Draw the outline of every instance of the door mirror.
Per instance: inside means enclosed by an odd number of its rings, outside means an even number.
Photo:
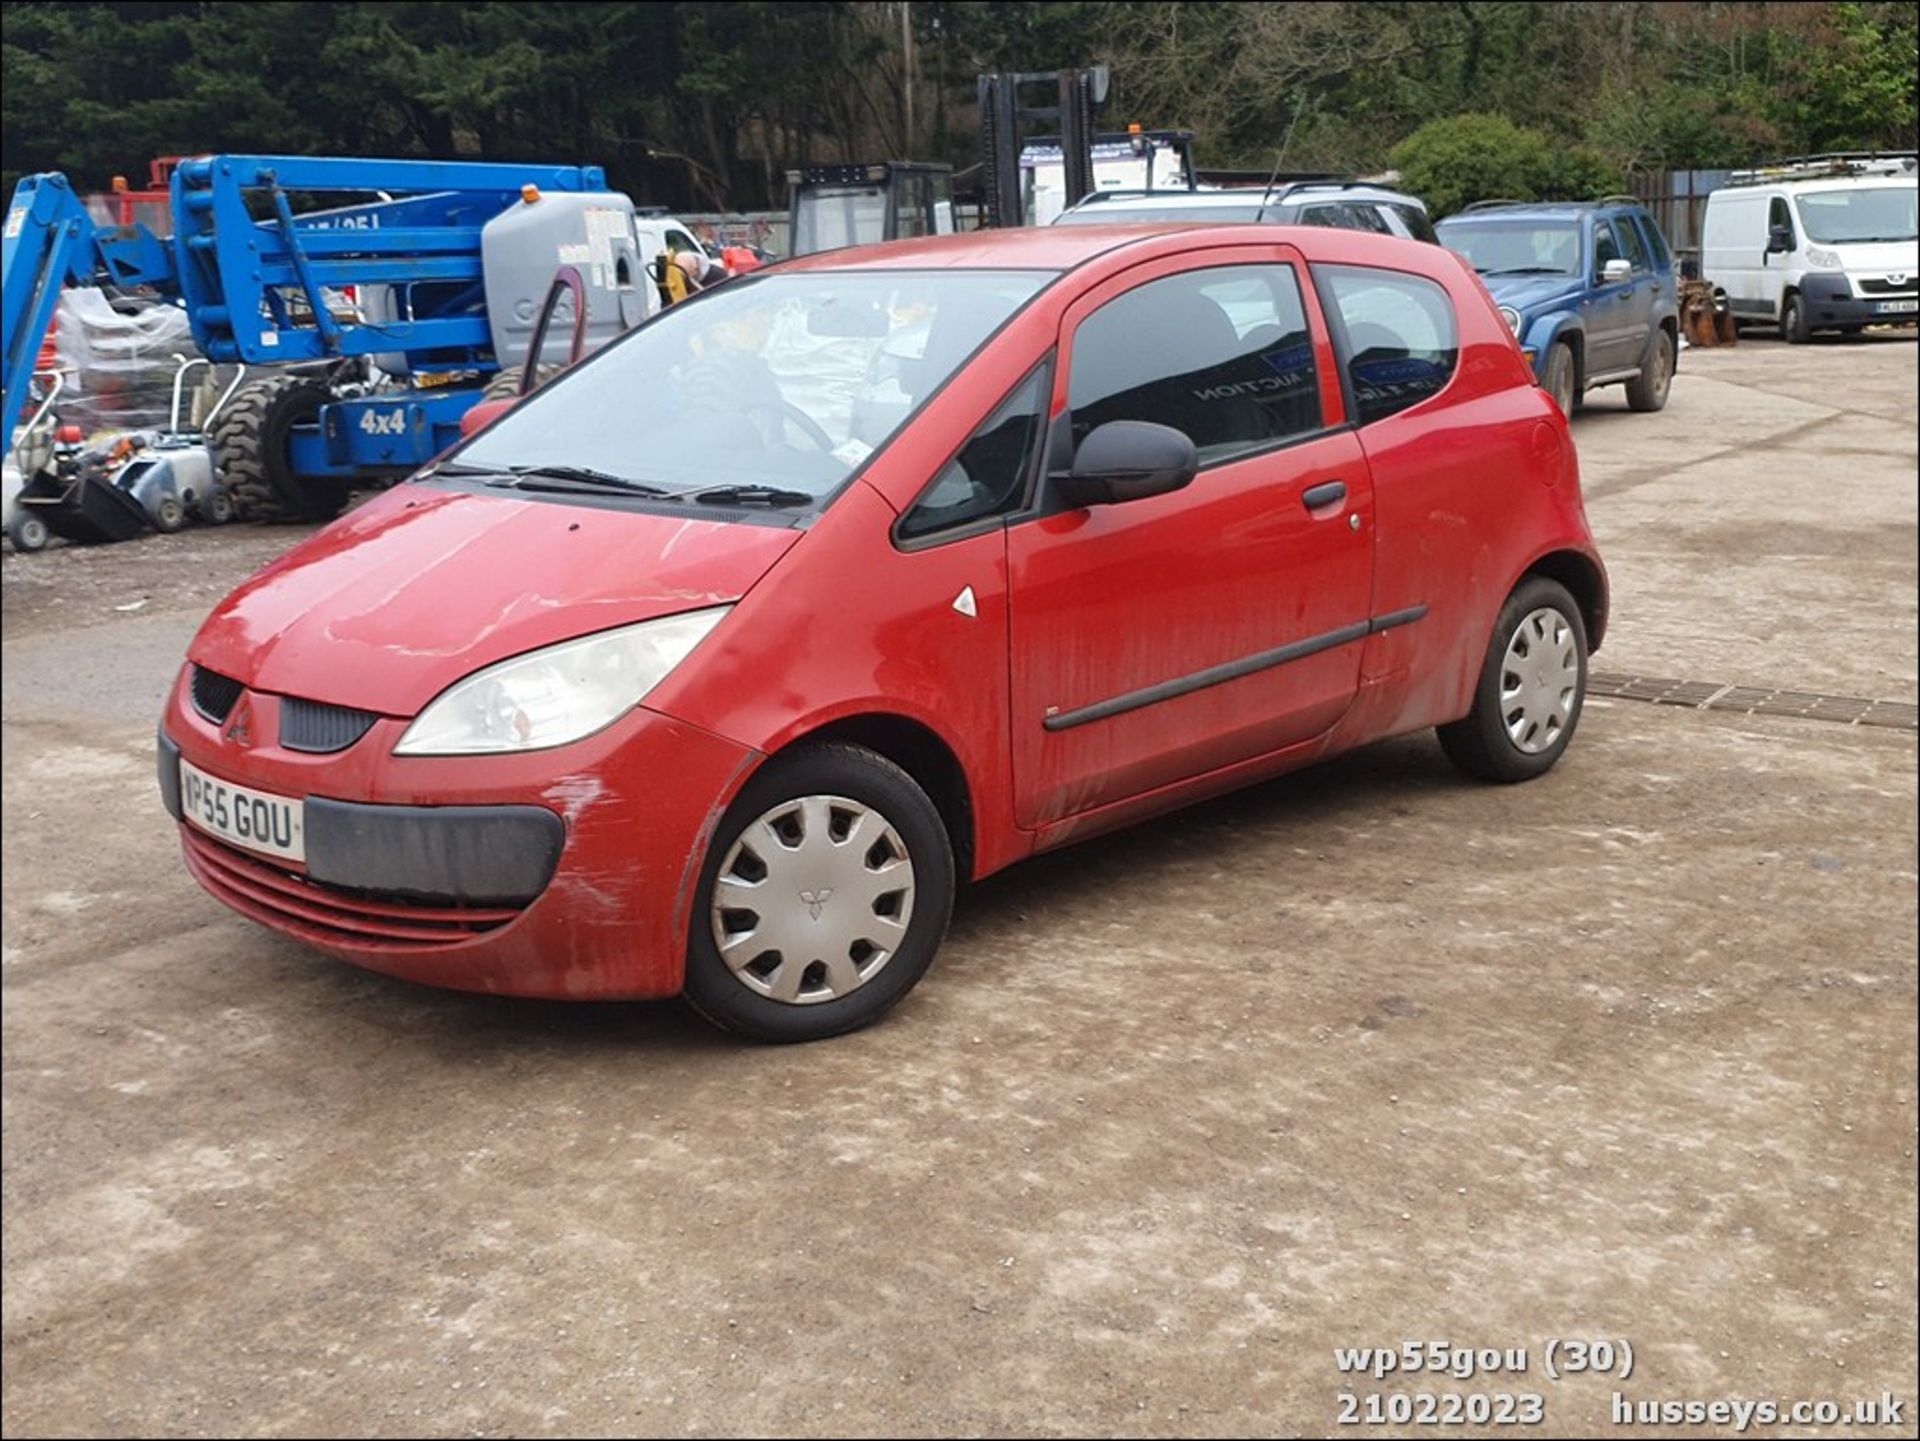
[[[1198,469],[1197,449],[1189,436],[1174,428],[1149,422],[1121,420],[1102,424],[1086,436],[1075,453],[1071,470],[1054,478],[1061,495],[1077,507],[1126,502],[1178,490],[1192,481]]]
[[[1614,258],[1604,262],[1602,269],[1602,279],[1604,283],[1611,284],[1626,282],[1631,276],[1631,263],[1623,258]]]
[[[1767,254],[1779,253],[1790,254],[1794,249],[1794,237],[1791,227],[1786,225],[1774,225],[1770,227]]]

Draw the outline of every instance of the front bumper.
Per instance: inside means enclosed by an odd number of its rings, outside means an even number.
[[[1810,323],[1815,326],[1879,324],[1898,325],[1913,325],[1920,316],[1913,308],[1902,312],[1882,308],[1903,299],[1911,304],[1914,297],[1886,296],[1857,297],[1846,275],[1840,273],[1822,274],[1808,273],[1801,281],[1800,290]]]
[[[166,707],[158,743],[162,802],[180,820],[178,759],[234,783],[305,801],[307,860],[303,866],[233,847],[182,821],[182,843],[188,868],[205,889],[241,914],[344,960],[404,979],[465,990],[571,999],[646,998],[676,994],[681,987],[692,894],[710,831],[759,756],[697,727],[640,708],[587,740],[546,752],[484,757],[395,757],[391,752],[407,721],[382,718],[345,751],[317,756],[278,745],[278,697],[250,692],[252,744],[236,744],[193,707],[184,670]]]

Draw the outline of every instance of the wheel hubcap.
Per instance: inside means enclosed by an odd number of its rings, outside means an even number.
[[[911,856],[896,830],[879,811],[846,797],[814,795],[780,803],[747,825],[728,852],[716,876],[710,911],[712,934],[721,958],[741,982],[762,996],[788,1004],[812,1004],[842,998],[873,979],[897,951],[908,930],[915,896]]]
[[[1514,746],[1524,754],[1539,754],[1555,746],[1565,734],[1579,696],[1579,656],[1574,634],[1566,619],[1558,610],[1545,606],[1525,616],[1511,638],[1503,662],[1501,682],[1501,713],[1506,730]]]

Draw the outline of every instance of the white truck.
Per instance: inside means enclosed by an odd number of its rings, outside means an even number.
[[[1731,182],[1708,196],[1701,246],[1701,274],[1724,297],[1735,320],[1777,325],[1789,343],[1803,343],[1821,329],[1853,334],[1868,325],[1914,324],[1920,303],[1920,232],[1916,228],[1916,177],[1914,156],[1874,158],[1818,157],[1735,173]]]

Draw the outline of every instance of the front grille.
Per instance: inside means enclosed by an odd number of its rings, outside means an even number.
[[[346,749],[359,740],[379,718],[376,713],[288,697],[280,702],[279,742],[284,748],[311,753],[330,753]]]
[[[241,682],[196,664],[192,668],[190,688],[193,705],[200,714],[217,725],[224,722],[245,688]]]
[[[386,951],[414,951],[460,943],[497,929],[521,913],[513,907],[430,906],[370,898],[282,870],[217,841],[187,824],[180,827],[188,868],[207,891],[241,913],[311,941]]]
[[[1908,276],[1903,282],[1897,285],[1890,280],[1882,277],[1859,278],[1857,282],[1862,293],[1872,295],[1890,295],[1913,296],[1920,287],[1913,276]]]

